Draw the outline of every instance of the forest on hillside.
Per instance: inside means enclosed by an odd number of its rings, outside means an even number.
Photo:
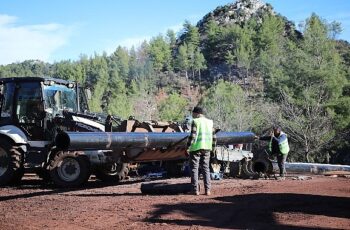
[[[106,112],[126,119],[131,115],[140,120],[161,120],[182,122],[195,105],[199,104],[205,108],[207,116],[214,120],[216,126],[223,130],[234,131],[252,131],[258,134],[266,134],[273,124],[279,124],[288,135],[291,143],[290,161],[298,161],[343,163],[350,164],[350,43],[336,39],[342,29],[338,22],[327,22],[314,13],[297,26],[281,15],[274,13],[271,5],[253,6],[250,0],[240,0],[235,3],[219,7],[206,15],[195,26],[185,20],[182,31],[177,34],[171,30],[164,34],[160,34],[149,41],[145,41],[138,47],[127,48],[119,46],[112,54],[96,54],[90,57],[82,54],[77,61],[65,60],[50,64],[37,60],[32,60],[0,66],[0,77],[48,76],[75,81],[91,89],[93,96],[90,102],[90,110],[96,112]]]

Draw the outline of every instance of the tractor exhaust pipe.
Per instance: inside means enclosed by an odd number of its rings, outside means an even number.
[[[166,133],[156,132],[152,133],[130,132],[62,132],[56,135],[55,142],[56,146],[60,149],[65,150],[110,150],[128,148],[169,148],[174,145],[185,148],[189,134],[190,133]],[[217,145],[225,145],[243,143],[249,143],[254,142],[254,138],[255,134],[251,132],[217,132]]]

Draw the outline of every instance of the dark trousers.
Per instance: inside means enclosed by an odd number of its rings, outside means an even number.
[[[204,181],[204,186],[206,191],[210,191],[211,186],[210,179],[210,172],[209,168],[210,156],[210,150],[198,150],[200,151],[190,152],[190,156],[191,176],[191,182],[193,189],[193,191],[199,191],[198,187],[199,175],[199,166],[203,167],[202,168],[203,177]]]
[[[285,176],[286,172],[285,168],[285,164],[288,154],[277,154],[277,160],[280,172],[280,176]]]

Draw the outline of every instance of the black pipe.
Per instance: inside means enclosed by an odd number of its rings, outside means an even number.
[[[152,133],[136,132],[62,132],[57,135],[55,141],[57,148],[64,150],[105,150],[129,148],[162,148],[172,146],[175,144],[179,147],[185,147],[189,133],[166,133],[156,132]],[[254,142],[254,138],[255,134],[251,132],[217,132],[217,145],[225,145],[243,143],[249,143]]]

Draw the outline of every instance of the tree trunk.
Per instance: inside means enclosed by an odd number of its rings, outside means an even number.
[[[328,151],[326,154],[326,159],[325,160],[326,162],[324,163],[329,164],[330,160],[330,155]]]
[[[310,163],[310,156],[308,151],[306,151],[305,154],[305,159],[307,163]]]
[[[201,72],[199,68],[198,72],[199,76],[199,86],[201,86]]]
[[[229,81],[232,81],[233,83],[232,74],[232,68],[233,67],[229,66]]]

